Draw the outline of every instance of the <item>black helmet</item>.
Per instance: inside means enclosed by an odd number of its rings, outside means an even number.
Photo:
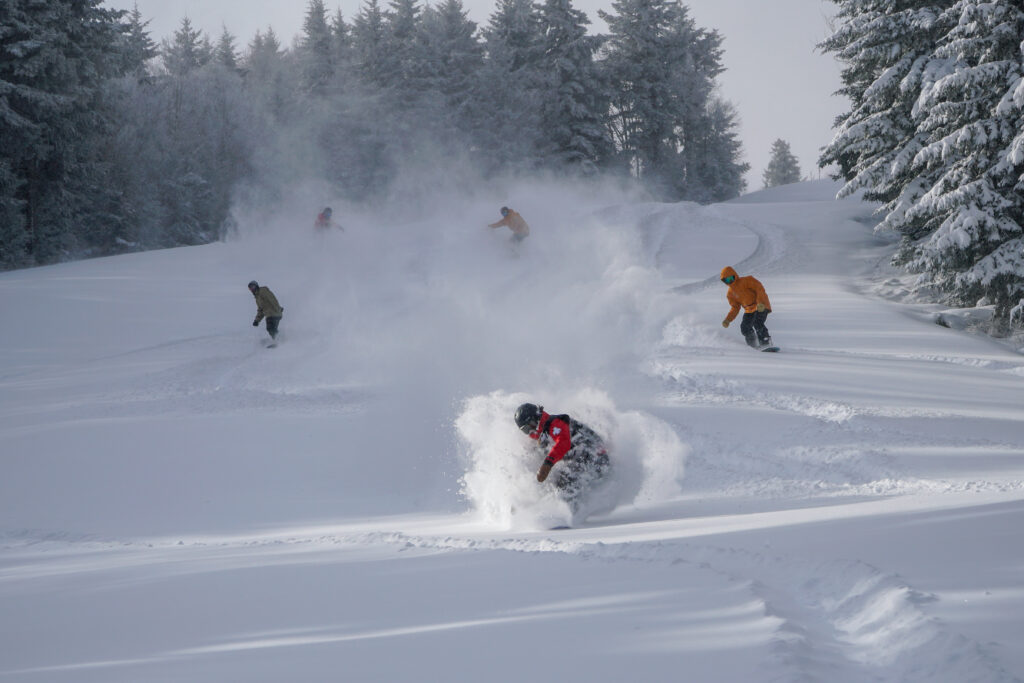
[[[500,212],[503,217],[508,215],[509,211],[510,211],[508,207],[504,206],[500,208]]]
[[[542,414],[543,408],[531,403],[524,403],[518,407],[515,413],[515,421],[520,430],[527,434],[535,430],[539,424]]]
[[[254,290],[259,288],[257,281],[253,280],[248,283],[248,287],[250,290]]]

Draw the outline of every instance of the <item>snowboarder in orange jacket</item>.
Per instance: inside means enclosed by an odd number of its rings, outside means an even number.
[[[519,213],[508,207],[501,207],[500,212],[503,218],[497,222],[488,225],[489,228],[509,227],[513,234],[511,239],[515,243],[521,242],[529,235],[530,231],[529,226]]]
[[[742,306],[744,311],[740,329],[748,345],[756,349],[772,347],[772,341],[765,324],[767,316],[772,311],[769,299],[761,282],[752,276],[739,277],[734,268],[727,266],[721,270],[720,280],[728,286],[727,299],[731,307],[729,312],[722,322],[722,326],[726,328],[737,316]]]

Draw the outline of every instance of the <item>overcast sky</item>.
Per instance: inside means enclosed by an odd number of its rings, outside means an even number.
[[[789,142],[804,174],[818,178],[817,159],[820,148],[831,140],[832,120],[847,107],[844,99],[831,94],[840,87],[839,68],[831,56],[820,54],[814,46],[828,35],[828,20],[834,13],[834,4],[827,0],[684,0],[699,27],[718,30],[724,37],[724,64],[727,70],[719,77],[722,95],[737,106],[741,119],[740,133],[746,160],[753,167],[747,177],[749,190],[760,189],[772,142],[778,137]],[[224,25],[237,38],[238,47],[244,47],[256,32],[270,26],[286,46],[301,32],[306,3],[301,0],[107,0],[107,6],[128,9],[137,4],[144,17],[150,20],[149,28],[155,41],[171,35],[185,16],[216,40]],[[596,32],[607,29],[596,13],[600,9],[611,11],[611,0],[575,0],[574,6],[588,14]],[[495,6],[494,0],[462,0],[471,18],[480,25],[485,25]],[[347,21],[356,15],[362,0],[326,0],[330,13],[339,7]]]

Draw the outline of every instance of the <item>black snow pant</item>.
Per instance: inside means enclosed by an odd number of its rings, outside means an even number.
[[[276,316],[272,317],[268,316],[266,319],[266,328],[268,333],[272,339],[276,339],[278,332],[278,327],[281,320],[281,316]]]
[[[740,329],[748,345],[754,348],[770,345],[771,339],[768,330],[765,325],[766,319],[770,311],[765,310],[761,312],[748,313],[744,313],[741,322]]]
[[[561,462],[562,466],[555,484],[560,496],[575,510],[578,505],[580,497],[590,485],[603,477],[610,467],[610,461],[606,451],[602,449],[596,453],[586,450],[579,453],[568,453]]]

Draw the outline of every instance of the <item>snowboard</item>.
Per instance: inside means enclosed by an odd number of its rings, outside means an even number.
[[[558,525],[556,526],[551,527],[548,529],[552,531],[557,530],[567,530],[572,528],[571,526],[565,525]]]
[[[780,350],[781,349],[777,346],[770,346],[762,348],[761,347],[760,351],[765,352],[779,352]]]

